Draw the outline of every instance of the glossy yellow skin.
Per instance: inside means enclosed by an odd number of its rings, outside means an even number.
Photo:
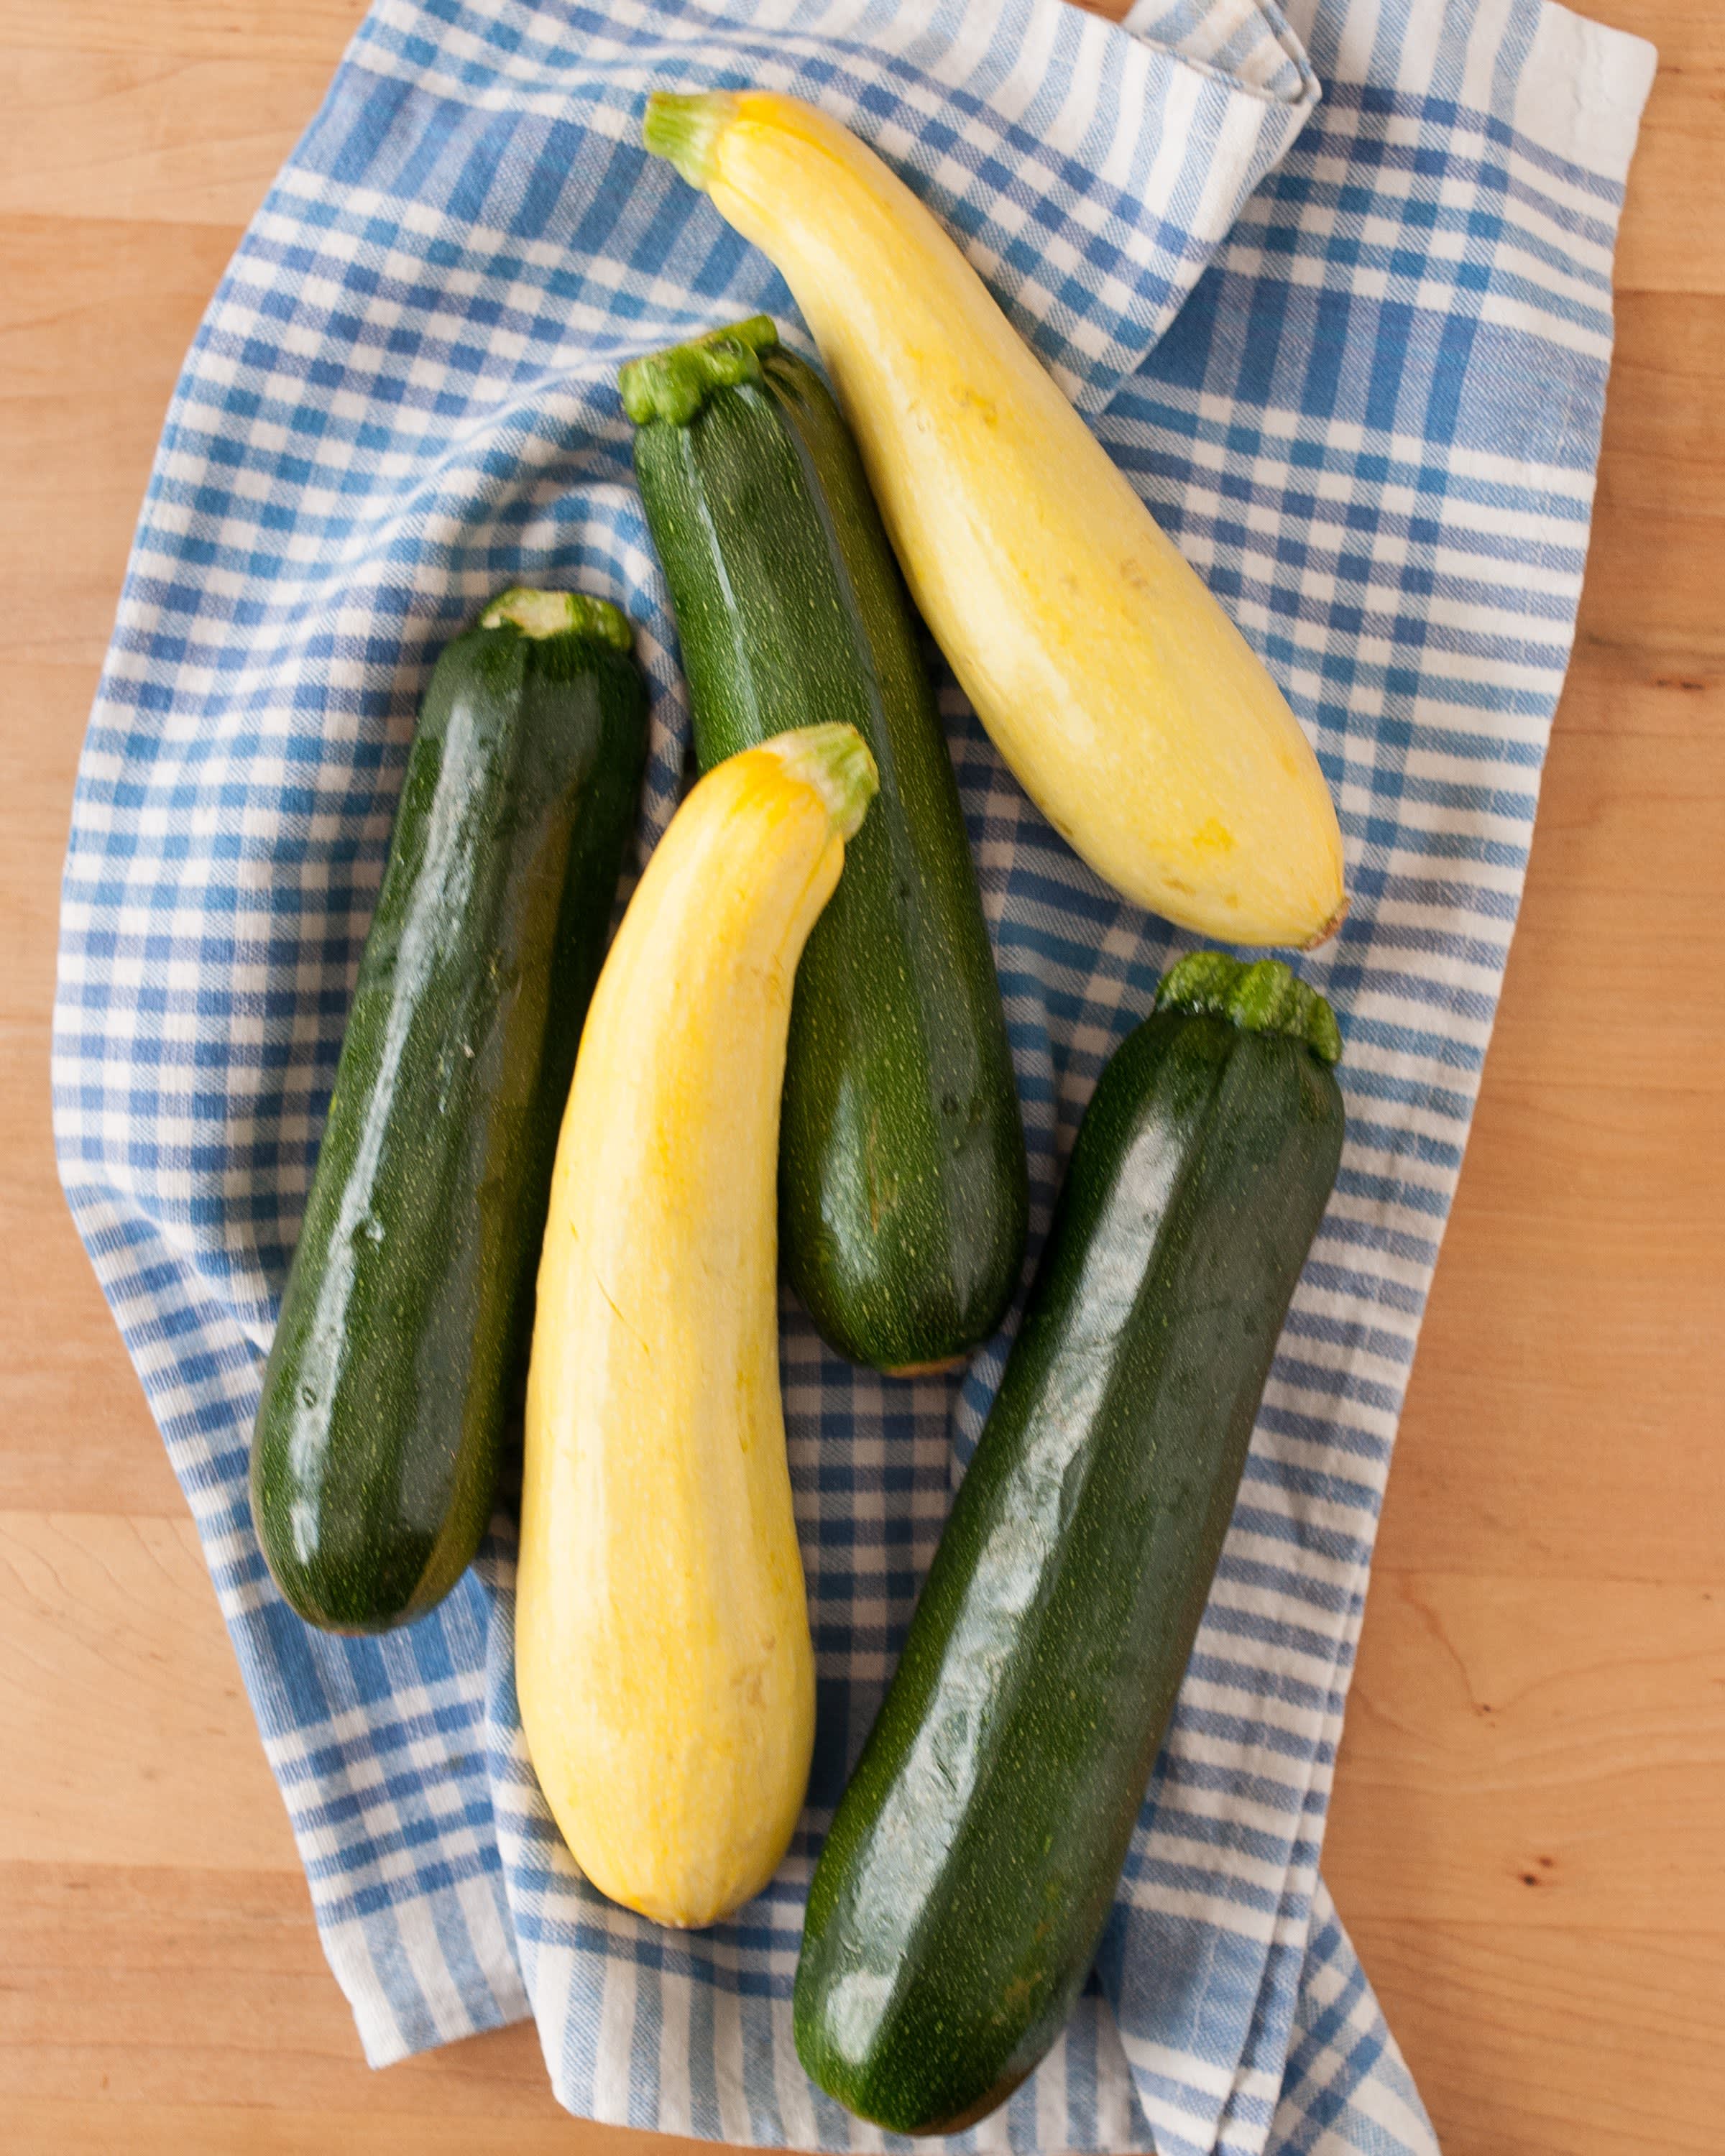
[[[1081,855],[1125,895],[1183,925],[1235,943],[1305,946],[1323,939],[1344,911],[1343,848],[1335,811],[1315,757],[1279,690],[1200,579],[1164,535],[942,228],[882,162],[839,125],[798,101],[768,92],[680,99],[672,130],[649,113],[648,136],[786,276],[842,401],[913,596],[990,735],[1031,798]]]
[[[614,1899],[667,1925],[708,1925],[758,1892],[783,1857],[803,1800],[814,1732],[814,1663],[787,1461],[777,1355],[776,1197],[779,1105],[794,968],[875,784],[867,752],[850,727],[821,727],[778,737],[718,766],[690,794],[652,856],[607,960],[588,1014],[559,1146],[541,1270],[528,1393],[516,1642],[519,1701],[533,1767],[569,1848],[590,1881]]]

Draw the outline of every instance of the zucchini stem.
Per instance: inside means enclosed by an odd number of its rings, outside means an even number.
[[[1249,963],[1219,950],[1204,950],[1187,955],[1164,975],[1157,992],[1157,1009],[1216,1015],[1251,1032],[1278,1032],[1301,1042],[1324,1062],[1334,1065],[1342,1055],[1342,1040],[1333,1010],[1323,996],[1296,978],[1284,962],[1267,959]]]
[[[490,629],[508,625],[536,641],[563,634],[574,634],[604,643],[625,654],[633,649],[634,634],[627,618],[611,603],[583,593],[539,590],[517,585],[495,596],[480,616],[479,627]]]
[[[716,139],[734,116],[737,100],[732,93],[721,91],[690,95],[657,91],[649,95],[643,123],[642,141],[649,153],[667,158],[690,184],[705,192],[711,179]]]
[[[678,345],[667,347],[627,362],[618,377],[619,393],[629,418],[639,427],[656,421],[674,425],[689,425],[716,389],[762,378],[759,355],[778,348],[778,328],[769,316],[757,315]]]
[[[854,837],[880,787],[875,761],[859,731],[845,721],[829,721],[778,734],[761,745],[762,751],[777,755],[788,772],[810,786],[823,800],[839,836],[847,841]]]

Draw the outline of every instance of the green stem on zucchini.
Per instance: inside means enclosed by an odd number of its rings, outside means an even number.
[[[480,617],[479,626],[488,630],[509,624],[530,639],[542,640],[565,634],[581,634],[627,654],[633,649],[634,634],[627,618],[613,604],[588,594],[512,587],[494,598]]]
[[[1220,951],[1207,950],[1188,954],[1164,975],[1157,992],[1157,1009],[1223,1016],[1248,1032],[1279,1032],[1302,1042],[1324,1062],[1333,1064],[1341,1058],[1342,1043],[1334,1013],[1326,999],[1301,980],[1281,961],[1266,960],[1249,963]]]
[[[675,425],[687,425],[696,418],[715,390],[762,378],[758,355],[778,347],[778,328],[769,316],[757,315],[696,339],[646,355],[626,364],[619,375],[619,394],[629,419],[639,427],[655,420]]]
[[[714,143],[733,116],[737,100],[732,93],[721,91],[690,95],[657,91],[649,96],[642,131],[643,145],[649,153],[667,158],[688,183],[705,192],[711,176]]]
[[[879,773],[873,756],[858,729],[844,721],[827,721],[777,735],[761,746],[778,757],[788,770],[804,781],[819,795],[839,836],[847,841],[855,836],[879,789]]]

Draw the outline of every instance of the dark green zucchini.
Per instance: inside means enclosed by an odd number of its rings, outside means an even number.
[[[1340,1047],[1330,1009],[1273,961],[1253,967],[1207,952],[1178,965],[1162,984],[1158,1009],[1113,1055],[1088,1109],[1023,1325],[912,1620],[903,1656],[824,1845],[811,1887],[793,1999],[796,2046],[814,2081],[857,2114],[898,2132],[953,2131],[993,2109],[1034,2066],[1059,2033],[1085,1981],[1189,1656],[1235,1498],[1255,1414],[1289,1301],[1337,1173],[1343,1129],[1342,1097],[1329,1065]]]
[[[319,1158],[263,1388],[251,1457],[254,1516],[271,1572],[299,1614],[326,1629],[375,1632],[423,1614],[446,1594],[474,1555],[494,1504],[504,1413],[526,1337],[557,1133],[637,803],[646,748],[646,697],[624,618],[605,603],[572,594],[511,591],[443,651],[429,687],[408,759],[386,872],[362,956]]]
[[[790,1281],[826,1340],[852,1360],[898,1372],[959,1358],[996,1329],[1019,1280],[1027,1226],[1024,1141],[1003,1011],[955,781],[906,592],[845,424],[818,374],[778,344],[772,321],[761,317],[625,368],[622,384],[647,517],[670,583],[691,697],[695,747],[702,769],[773,734],[817,721],[847,720],[865,737],[880,771],[880,790],[804,952],[795,983],[781,1132],[781,1248]]]

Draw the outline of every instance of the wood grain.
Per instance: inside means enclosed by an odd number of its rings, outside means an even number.
[[[0,1516],[0,1634],[8,1644],[0,1676],[0,1727],[31,1733],[0,1787],[0,1849],[16,1862],[149,1864],[219,1871],[295,1864],[291,1835],[261,1751],[190,1520],[32,1512]],[[163,1791],[221,1792],[220,1804],[164,1801]]]
[[[1526,905],[1398,1449],[1326,1851],[1327,1871],[1451,2156],[1704,2156],[1725,2144],[1725,1428],[1714,1374],[1725,1330],[1725,1014],[1717,949],[1725,875],[1725,9],[1714,0],[1589,0],[1591,10],[1661,47],[1619,251],[1619,341],[1578,647],[1548,767]],[[8,639],[0,723],[0,2143],[24,2156],[233,2156],[233,2152],[620,2156],[629,2136],[564,2119],[551,2099],[531,2030],[516,2028],[371,2075],[316,1944],[303,1881],[181,1499],[59,1196],[49,1146],[47,1063],[57,878],[78,747],[153,445],[182,353],[242,228],[362,13],[353,0],[0,0],[0,601]]]
[[[1570,2156],[1570,2152],[1609,2149],[1616,2156],[1717,2156],[1725,2105],[1725,2056],[1719,2046],[1719,1961],[1717,1938],[1616,1930],[1605,1940],[1586,1922],[1568,1928],[1371,1918],[1354,1921],[1351,1933],[1383,1996],[1394,1999],[1397,2033],[1410,2059],[1417,2059],[1421,2089],[1450,2156]]]
[[[130,223],[121,220],[15,214],[0,218],[0,590],[8,603],[8,655],[35,662],[80,662],[95,672],[105,653],[134,526],[165,411],[187,347],[239,236],[238,229]],[[21,724],[8,729],[8,738],[28,746],[33,732]]]
[[[1659,49],[1660,65],[1639,143],[1617,260],[1618,289],[1693,295],[1725,293],[1725,159],[1720,156],[1722,100],[1725,100],[1725,28],[1714,0],[1592,0],[1580,12],[1651,40]]]
[[[0,195],[0,211],[241,227],[256,205],[258,174],[273,171],[289,154],[327,84],[329,68],[318,59],[262,57],[249,50],[218,54],[68,51],[0,46],[0,94],[12,115],[13,138]]]
[[[100,59],[116,54],[232,56],[311,63],[321,71],[320,92],[366,13],[366,0],[0,0],[0,45],[72,54],[90,53]],[[259,195],[271,174],[256,174],[254,192]]]
[[[1577,1924],[1604,1938],[1627,1929],[1717,1940],[1725,1933],[1725,1870],[1717,1862],[1717,1792],[1725,1776],[1725,1594],[1708,1587],[1396,1572],[1374,1584],[1373,1639],[1349,1696],[1347,1768],[1337,1789],[1325,1870],[1344,1917],[1536,1928]]]

